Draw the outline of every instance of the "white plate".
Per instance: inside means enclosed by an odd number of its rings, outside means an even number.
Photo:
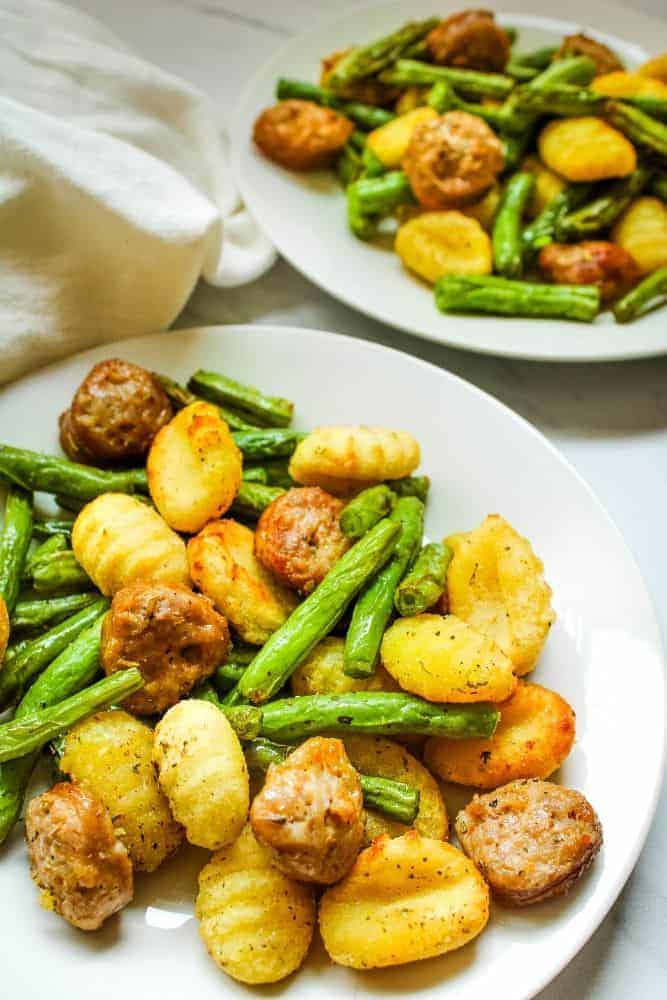
[[[282,997],[311,999],[335,996],[477,1000],[492,988],[495,1000],[517,1000],[534,995],[574,956],[604,917],[636,862],[654,810],[662,771],[664,716],[662,652],[652,607],[636,565],[614,525],[584,483],[542,436],[500,403],[445,371],[384,347],[320,332],[276,327],[227,327],[174,332],[108,345],[45,369],[0,394],[0,424],[11,443],[50,451],[57,448],[56,418],[93,362],[116,355],[183,379],[199,366],[216,368],[296,400],[300,428],[328,422],[385,424],[409,430],[422,442],[424,470],[433,478],[426,527],[431,538],[476,525],[488,512],[500,511],[533,541],[553,588],[558,619],[533,679],[559,690],[577,710],[578,741],[559,778],[588,795],[599,812],[605,831],[605,847],[590,873],[567,898],[516,913],[494,906],[491,924],[477,942],[453,955],[391,970],[359,974],[331,967],[318,943],[306,967],[280,989]],[[135,902],[99,934],[85,935],[38,907],[38,894],[29,879],[21,831],[17,831],[0,862],[0,938],[3,942],[3,997],[48,997],[53,1000],[95,995],[96,1000],[154,997],[172,1000],[249,996],[249,992],[218,971],[200,943],[191,911],[197,873],[205,854],[194,851],[165,865],[156,875],[139,877]],[[458,797],[447,794],[451,808]]]
[[[404,1],[388,0],[380,4],[352,10],[338,20],[287,43],[257,73],[242,94],[233,127],[233,165],[245,202],[282,255],[320,287],[345,303],[385,323],[431,340],[468,350],[531,359],[559,361],[625,359],[658,354],[667,350],[667,324],[664,310],[653,313],[628,326],[619,326],[607,312],[592,325],[562,321],[443,315],[436,309],[431,288],[405,270],[392,249],[356,240],[347,227],[344,193],[331,170],[305,174],[284,170],[263,157],[251,141],[252,125],[260,111],[274,102],[276,79],[283,76],[316,82],[322,56],[382,34],[407,20],[460,7],[440,0],[416,0],[407,7]],[[519,27],[523,51],[559,41],[564,34],[582,29],[581,24],[522,13],[500,14],[500,21]],[[612,46],[631,67],[647,58],[644,48],[604,33],[612,22],[618,24],[620,8],[596,4],[597,22],[587,3],[585,31]],[[524,4],[528,10],[550,12],[553,6],[536,1]],[[624,22],[630,35],[633,31],[633,19],[629,11]],[[568,6],[577,9],[572,0],[558,6],[563,17]],[[665,27],[656,21],[657,39]]]

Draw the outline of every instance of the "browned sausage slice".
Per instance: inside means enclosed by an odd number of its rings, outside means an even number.
[[[494,13],[484,10],[466,10],[452,15],[444,20],[429,33],[426,40],[429,51],[434,63],[490,72],[502,72],[510,56],[510,39],[505,30],[495,23]]]
[[[560,48],[554,58],[558,59],[579,56],[589,57],[596,64],[596,75],[600,75],[615,71],[624,69],[623,65],[614,52],[605,45],[583,34],[575,34],[564,37]]]
[[[622,295],[639,280],[640,274],[637,263],[628,251],[616,244],[606,241],[586,241],[576,244],[565,244],[553,243],[542,248],[539,257],[539,265],[544,274],[557,284],[594,284],[599,285],[603,302],[608,302]]]
[[[341,150],[354,130],[354,125],[349,119],[331,109],[318,106],[313,102],[293,99],[283,101],[261,113],[255,123],[253,135],[256,144],[266,157],[288,168],[298,170],[306,170],[324,166]]]

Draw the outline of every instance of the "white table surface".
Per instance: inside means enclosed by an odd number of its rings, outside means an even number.
[[[667,629],[667,358],[611,365],[551,365],[495,359],[454,351],[407,336],[359,315],[322,292],[282,261],[269,274],[249,287],[221,292],[201,284],[177,325],[181,326],[220,323],[279,323],[337,331],[380,342],[421,357],[461,375],[511,406],[543,431],[587,479],[618,524],[638,560],[657,607],[663,630]],[[310,26],[317,16],[334,16],[336,5],[322,0],[72,0],[73,4],[98,17],[142,55],[193,82],[215,99],[222,123],[233,110],[235,97],[253,72],[285,38]],[[658,812],[641,859],[615,907],[588,945],[554,983],[541,994],[541,1000],[628,1000],[656,1000],[667,996],[667,796],[664,790]],[[628,39],[639,40],[637,10],[666,18],[667,0],[634,0],[626,7]],[[629,747],[627,775],[619,775],[619,795],[641,761],[632,761]],[[663,34],[655,39],[655,51],[667,49],[667,22]],[[563,541],[567,544],[567,524],[563,524]],[[584,21],[589,3],[580,8]]]

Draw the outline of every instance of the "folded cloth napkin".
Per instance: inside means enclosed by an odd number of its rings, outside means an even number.
[[[226,162],[225,146],[207,99],[193,87],[136,57],[111,32],[86,15],[50,0],[0,0],[0,383],[87,346],[167,328],[181,310],[200,276],[215,286],[236,286],[255,279],[273,263],[274,251],[241,204]]]

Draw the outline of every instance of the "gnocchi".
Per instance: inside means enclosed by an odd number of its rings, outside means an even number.
[[[591,84],[591,89],[595,92],[602,95],[619,98],[641,96],[652,96],[667,100],[667,84],[647,74],[640,72],[633,73],[624,71],[616,71],[596,77]]]
[[[667,85],[667,52],[666,52],[650,59],[639,67],[637,71],[640,75],[658,80]]]
[[[415,108],[399,115],[392,120],[371,132],[367,138],[367,145],[384,165],[389,168],[395,168],[399,166],[406,152],[415,129],[425,122],[437,118],[438,114],[433,108],[425,106]]]
[[[528,218],[536,218],[544,209],[565,187],[564,180],[543,164],[537,156],[529,156],[522,163],[521,170],[532,174],[535,179],[535,185],[527,209]]]
[[[72,529],[72,546],[76,559],[105,596],[111,596],[123,587],[140,579],[157,582],[190,586],[190,580],[185,545],[182,539],[172,530],[155,510],[133,497],[123,494],[107,493],[99,496],[85,506],[77,516]]]
[[[426,212],[404,223],[397,232],[395,243],[396,252],[405,266],[428,282],[435,283],[439,277],[448,274],[470,274],[483,275],[490,274],[492,269],[492,257],[491,240],[477,219],[458,211],[451,210]]]
[[[147,474],[151,496],[159,512],[170,527],[181,532],[194,533],[201,529],[207,522],[224,514],[230,507],[241,484],[242,467],[241,454],[217,407],[204,401],[190,404],[175,415],[170,422],[159,431],[153,441],[147,460]]]
[[[341,638],[331,636],[322,640],[296,670],[291,677],[292,692],[295,696],[315,694],[341,694],[359,691],[377,690],[392,691],[399,690],[399,686],[381,666],[377,667],[375,673],[368,678],[358,679],[353,678],[344,673],[344,651],[345,641]]]
[[[212,704],[198,700],[184,700],[169,709],[155,728],[153,748],[153,761],[156,766],[160,785],[168,799],[174,816],[184,827],[187,840],[192,844],[214,850],[227,846],[237,838],[246,822],[249,805],[249,780],[244,756],[238,738],[224,714]]]
[[[634,200],[620,217],[612,231],[612,240],[628,251],[635,260],[642,274],[647,274],[667,264],[667,205],[658,198],[643,196]]]
[[[331,488],[331,483],[343,482],[349,490],[350,484],[356,484],[360,490],[371,482],[377,482],[387,479],[397,479],[410,475],[420,463],[420,446],[410,433],[380,427],[358,426],[328,426],[315,429],[298,445],[292,456],[289,467],[290,474],[295,481],[304,485],[317,485],[335,494],[335,490]]]
[[[473,863],[458,849],[442,841],[423,837],[414,829],[397,838],[380,837],[361,853],[350,873],[339,883],[325,892],[320,903],[319,924],[325,948],[335,963],[357,969],[366,969],[398,965],[443,954],[463,946],[475,938],[485,927],[489,914],[489,890]]]
[[[237,840],[230,846],[216,853],[200,872],[195,914],[200,923],[200,934],[211,956],[221,969],[238,981],[251,984],[273,983],[283,979],[300,967],[309,949],[315,922],[315,902],[312,888],[293,880],[272,867],[267,850],[257,842],[250,827],[246,825]]]
[[[627,176],[635,170],[637,165],[637,156],[633,145],[625,136],[601,119],[592,117],[578,117],[552,121],[543,128],[538,138],[539,157],[549,169],[569,181],[576,182],[588,182]]]

